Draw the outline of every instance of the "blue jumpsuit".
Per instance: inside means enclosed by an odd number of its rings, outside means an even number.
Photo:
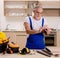
[[[44,37],[43,33],[39,33],[35,34],[30,34],[28,38],[27,39],[26,47],[30,49],[44,49],[45,48]],[[30,28],[33,29],[32,26],[32,22],[30,16],[29,18],[30,24]],[[44,24],[44,18],[42,18],[42,27]]]

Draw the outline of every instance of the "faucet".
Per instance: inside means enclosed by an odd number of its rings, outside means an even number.
[[[6,26],[6,30],[10,29],[8,28],[10,24],[7,24]]]

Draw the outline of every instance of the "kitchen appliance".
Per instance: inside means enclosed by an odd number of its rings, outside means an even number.
[[[57,46],[55,45],[56,37],[56,29],[51,29],[52,31],[49,35],[45,35],[45,42],[46,46]]]

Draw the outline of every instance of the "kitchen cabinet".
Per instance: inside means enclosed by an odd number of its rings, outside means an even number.
[[[3,31],[6,33],[7,37],[10,37],[10,40],[9,38],[10,42],[14,42],[19,45],[20,49],[24,48],[26,44],[27,35],[26,32],[22,31]]]
[[[16,37],[14,32],[12,31],[2,31],[5,32],[7,37],[11,37],[9,38],[9,42],[15,42],[16,44]]]
[[[26,0],[28,1],[24,0],[4,0],[4,16],[10,16],[15,17],[13,16],[17,17],[15,16],[19,17],[23,17],[24,15],[24,17],[28,15],[32,15],[32,8],[36,5],[34,4],[38,4],[38,1],[32,1]]]
[[[59,11],[59,17],[60,15],[60,9]]]
[[[43,8],[58,8],[56,9],[60,8],[60,1],[42,1],[42,0],[38,2]]]
[[[44,8],[44,11],[43,16],[47,16],[54,17],[60,17],[60,12],[59,14],[60,10],[58,7],[58,9],[54,8]]]
[[[43,12],[43,16],[49,16],[47,17],[51,16],[54,17],[52,16],[56,17],[60,17],[60,1],[41,1],[37,0],[39,1],[32,1],[28,2],[29,6],[29,11],[28,11],[30,16],[31,14],[32,16],[32,9],[37,5],[41,5],[41,7],[42,7],[44,11]]]
[[[38,4],[40,4],[42,7],[44,11],[43,14],[43,16],[53,16],[57,17],[55,16],[60,17],[60,1],[39,1]]]
[[[27,39],[27,35],[25,31],[2,31],[6,33],[7,37],[10,37],[9,41],[10,40],[11,43],[12,41],[18,44],[20,48],[21,49],[25,47]],[[47,46],[60,46],[60,30],[57,30],[55,31],[51,34],[49,35],[45,35],[45,42]]]
[[[28,1],[15,0],[4,0],[4,16],[8,16],[17,17],[23,17],[24,15],[24,17],[28,15]]]
[[[55,16],[60,17],[60,1],[38,1],[40,0],[36,1],[32,1],[26,0],[28,1],[22,0],[23,1],[19,0],[4,0],[4,16],[8,16],[17,17],[15,16],[20,17],[26,17],[28,15],[32,15],[32,11],[33,7],[34,7],[39,4],[40,5],[41,5],[44,10],[43,15],[44,16]]]
[[[57,30],[56,41],[58,42],[56,43],[58,47],[59,45],[60,47],[60,30]]]
[[[14,33],[16,34],[16,42],[20,47],[20,49],[24,48],[26,44],[26,42],[27,36],[25,32],[18,32]]]

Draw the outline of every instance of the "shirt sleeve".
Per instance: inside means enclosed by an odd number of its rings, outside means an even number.
[[[29,18],[30,17],[26,17],[24,21],[25,22],[29,23],[30,25]]]

